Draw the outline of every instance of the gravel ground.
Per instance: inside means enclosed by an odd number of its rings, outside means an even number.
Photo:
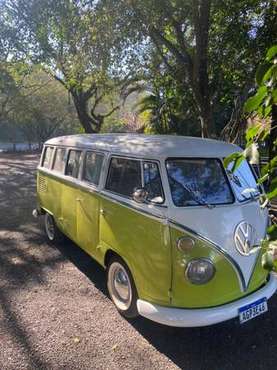
[[[269,304],[270,312],[241,326],[234,320],[211,327],[188,329],[179,329],[162,326],[141,318],[129,323],[119,315],[108,297],[105,286],[105,273],[93,260],[70,241],[54,247],[46,243],[40,224],[32,218],[31,212],[35,205],[35,169],[38,159],[36,155],[19,154],[21,155],[0,154],[0,370],[46,369],[191,369],[223,370],[228,369],[275,369],[277,365],[277,323],[276,319],[277,297],[273,297]]]

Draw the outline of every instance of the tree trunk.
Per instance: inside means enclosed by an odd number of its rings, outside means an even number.
[[[205,115],[200,115],[199,120],[200,118],[201,130],[201,137],[204,138],[209,138],[210,136],[209,128],[210,124],[210,118]]]
[[[206,84],[205,89],[203,89],[203,84],[201,87],[201,81],[199,84],[199,79],[201,79],[201,75],[192,83],[193,89],[193,94],[196,106],[198,110],[198,116],[200,121],[201,129],[201,134],[202,138],[216,137],[216,132],[215,125],[213,117],[213,113],[208,90],[210,85]]]
[[[195,38],[196,42],[195,49],[195,54],[193,58],[192,83],[196,104],[200,113],[201,131],[202,137],[211,137],[216,135],[211,103],[208,70],[208,48],[209,38],[210,14],[211,0],[199,0],[194,3],[193,7]]]
[[[201,129],[201,136],[204,138],[216,137],[216,135],[215,126],[213,118],[213,114],[210,101],[209,100],[207,101],[199,104],[200,115]]]
[[[76,109],[79,120],[81,124],[84,129],[85,133],[98,133],[99,131],[98,126],[95,127],[95,123],[91,116],[89,115],[88,100],[85,100],[82,96],[82,94],[78,94],[74,92],[71,92],[73,99],[74,104]]]

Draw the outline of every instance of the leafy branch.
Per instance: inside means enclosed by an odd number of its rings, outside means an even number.
[[[245,138],[246,140],[246,149],[242,152],[236,152],[226,158],[223,165],[227,166],[232,162],[232,172],[237,169],[245,158],[249,159],[250,163],[257,163],[259,160],[256,149],[260,143],[268,142],[269,151],[269,162],[261,168],[261,175],[258,180],[258,184],[267,184],[267,189],[266,196],[267,202],[277,197],[277,180],[276,176],[277,166],[277,91],[276,87],[277,73],[277,45],[274,45],[267,51],[266,56],[259,66],[256,72],[256,79],[257,89],[256,93],[247,100],[244,107],[244,112],[247,117],[252,119],[253,124],[246,132]],[[276,239],[277,227],[273,220],[273,225],[267,230],[271,240]]]

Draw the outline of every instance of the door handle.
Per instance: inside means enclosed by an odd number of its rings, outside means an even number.
[[[105,216],[106,213],[104,209],[101,208],[100,210],[100,214],[103,216]]]
[[[77,203],[78,202],[82,202],[83,200],[83,198],[76,198]]]

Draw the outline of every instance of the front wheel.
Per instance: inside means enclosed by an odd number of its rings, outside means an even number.
[[[48,213],[45,213],[44,218],[44,225],[47,238],[51,243],[59,242],[62,241],[63,237],[63,235],[56,225],[53,216]]]
[[[114,257],[110,261],[108,265],[107,272],[107,287],[111,298],[117,309],[124,317],[129,318],[134,318],[138,316],[137,305],[137,293],[131,273],[127,266],[121,258]]]

